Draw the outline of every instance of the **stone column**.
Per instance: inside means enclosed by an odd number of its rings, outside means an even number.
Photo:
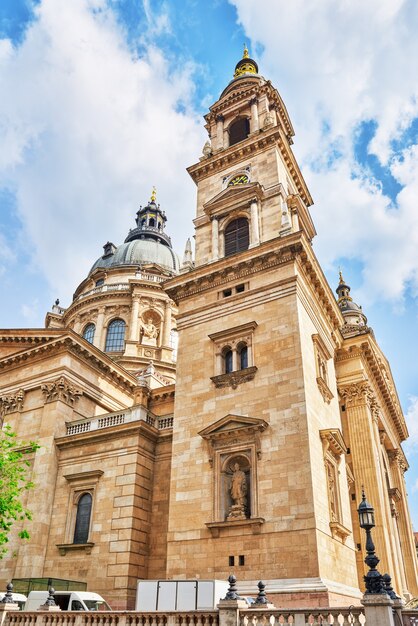
[[[236,346],[234,346],[232,350],[232,371],[237,371],[238,367],[238,356]]]
[[[373,530],[373,540],[376,546],[376,553],[380,560],[379,571],[393,573],[393,562],[390,552],[390,543],[385,522],[385,503],[382,492],[378,452],[376,449],[374,429],[371,411],[371,406],[375,399],[370,386],[365,380],[345,386],[339,387],[339,391],[345,403],[353,472],[355,477],[357,501],[359,504],[361,495],[361,487],[364,486],[368,501],[372,503],[375,509],[376,526]],[[364,554],[365,533],[360,531]],[[359,521],[355,518],[352,524],[359,529]]]
[[[217,217],[213,217],[211,218],[212,226],[212,261],[214,261],[218,260],[219,256],[219,228],[218,221]]]
[[[140,296],[134,294],[132,300],[132,305],[130,321],[130,328],[129,339],[132,341],[139,341],[138,331],[139,311],[139,304]]]
[[[401,498],[397,504],[398,518],[398,527],[400,538],[403,558],[405,566],[406,581],[409,592],[414,596],[418,595],[417,580],[418,576],[417,571],[417,559],[415,547],[411,525],[404,478],[404,472],[407,468],[403,454],[400,450],[395,450],[389,453],[389,457],[391,465],[391,472],[394,485],[400,492]]]
[[[250,101],[251,109],[251,133],[256,133],[259,129],[259,125],[258,106],[258,102],[256,98],[254,98]]]
[[[224,118],[221,114],[216,117],[217,127],[217,146],[218,150],[219,150],[223,149],[224,145],[224,138],[223,136],[224,130],[223,126]]]
[[[171,305],[169,299],[165,303],[164,325],[163,328],[162,346],[167,348],[170,344],[170,336],[172,319],[171,310]]]
[[[96,327],[93,341],[93,345],[100,349],[104,350],[103,332],[104,328],[103,327],[105,310],[104,307],[100,307],[96,322]]]
[[[252,199],[250,204],[251,220],[251,242],[250,247],[256,246],[260,244],[259,225],[258,210],[258,203],[256,198]]]

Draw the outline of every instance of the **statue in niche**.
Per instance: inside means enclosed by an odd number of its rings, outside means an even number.
[[[329,496],[330,512],[331,522],[335,522],[338,521],[338,518],[337,511],[338,513],[337,498],[335,480],[335,475],[333,469],[329,463],[327,463],[327,468],[328,490]]]
[[[156,346],[157,344],[157,339],[159,334],[159,330],[155,324],[153,319],[151,316],[147,316],[145,323],[141,323],[140,336],[140,340],[142,344]]]
[[[241,470],[239,463],[235,462],[232,467],[232,474],[230,482],[229,491],[233,503],[230,509],[226,520],[238,520],[247,518],[246,508],[247,502],[247,481],[245,472]]]

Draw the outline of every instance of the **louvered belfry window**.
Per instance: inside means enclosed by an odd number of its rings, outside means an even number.
[[[247,218],[238,218],[229,223],[225,230],[225,257],[248,249],[249,245],[249,226]]]
[[[75,528],[73,544],[82,544],[87,543],[88,539],[92,502],[92,498],[91,494],[85,493],[80,498],[78,502]]]

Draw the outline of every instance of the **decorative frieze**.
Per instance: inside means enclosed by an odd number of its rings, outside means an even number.
[[[56,401],[62,401],[72,407],[83,393],[66,380],[63,376],[53,382],[47,383],[41,386],[41,390],[44,395],[45,403],[48,403]]]
[[[3,419],[5,415],[13,413],[17,411],[22,411],[24,402],[25,392],[23,389],[19,389],[16,393],[2,396],[0,396],[0,419]]]

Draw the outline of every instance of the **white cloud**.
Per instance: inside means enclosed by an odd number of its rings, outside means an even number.
[[[410,396],[410,401],[405,417],[409,433],[409,438],[404,444],[404,446],[406,453],[411,455],[415,453],[416,455],[418,452],[418,397],[414,396]]]
[[[3,88],[0,103],[0,185],[16,189],[18,214],[34,247],[32,256],[64,303],[75,287],[75,277],[81,280],[93,262],[101,253],[101,243],[110,239],[120,243],[134,224],[134,217],[139,204],[146,202],[153,185],[157,185],[158,199],[169,215],[168,230],[180,249],[191,226],[196,191],[185,170],[197,157],[204,142],[202,123],[190,111],[190,97],[193,91],[192,68],[187,66],[172,73],[161,51],[150,45],[142,58],[134,57],[112,12],[104,0],[43,0],[36,10],[37,18],[28,29],[24,42],[15,50],[7,40],[0,41],[0,82]],[[168,28],[161,13],[158,17],[158,29]],[[179,112],[179,102],[187,112]]]
[[[315,247],[322,262],[328,267],[343,255],[364,262],[364,283],[362,293],[355,295],[365,303],[381,298],[399,302],[407,285],[418,293],[418,221],[417,216],[418,146],[409,147],[403,154],[394,155],[392,141],[402,135],[418,113],[418,84],[416,77],[418,42],[414,26],[418,19],[418,4],[410,0],[371,0],[365,3],[360,0],[336,3],[332,0],[291,0],[264,0],[262,7],[253,0],[230,0],[237,8],[239,19],[252,41],[263,44],[263,54],[258,59],[261,71],[281,92],[295,126],[295,152],[317,204],[311,209],[318,232]],[[378,129],[368,148],[404,187],[397,199],[398,210],[393,208],[390,200],[355,162],[354,148],[360,122],[374,120]],[[329,158],[334,149],[340,155],[336,162]]]

